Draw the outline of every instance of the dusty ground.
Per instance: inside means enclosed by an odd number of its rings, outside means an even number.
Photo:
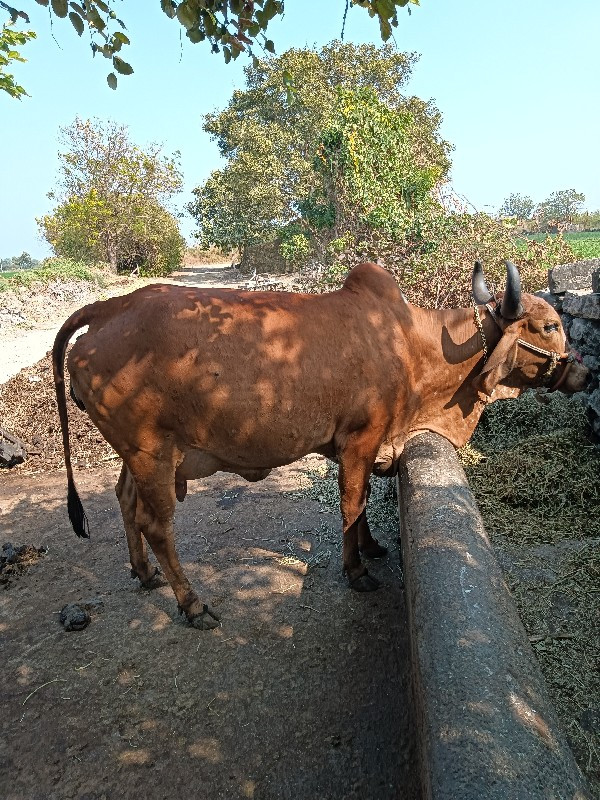
[[[250,485],[235,477],[217,476],[199,485],[177,512],[179,553],[187,573],[222,617],[222,628],[201,633],[183,624],[168,586],[148,593],[129,577],[127,549],[113,487],[115,468],[79,472],[78,483],[93,528],[91,542],[77,540],[66,521],[64,473],[5,476],[2,488],[2,540],[48,547],[48,554],[0,593],[3,647],[0,782],[4,798],[97,798],[190,796],[208,798],[415,798],[412,764],[414,753],[409,717],[406,626],[397,551],[372,569],[386,585],[373,595],[351,593],[341,575],[337,521],[314,501],[293,496],[302,474],[296,467],[282,470],[259,485]],[[92,623],[83,631],[66,633],[58,623],[58,614],[64,603],[91,602]]]
[[[127,549],[114,489],[118,462],[78,472],[77,483],[93,530],[90,542],[76,539],[66,519],[64,471],[3,473],[0,494],[0,542],[49,548],[45,556],[0,587],[2,650],[0,784],[5,800],[52,800],[136,797],[266,798],[383,799],[416,797],[413,738],[409,716],[407,644],[403,596],[396,544],[389,535],[390,555],[371,569],[385,584],[376,594],[360,595],[349,591],[340,573],[341,554],[338,518],[328,507],[297,492],[324,463],[314,458],[275,472],[261,484],[248,484],[234,476],[219,475],[196,484],[175,516],[179,554],[189,577],[221,615],[222,627],[210,632],[193,631],[177,614],[176,604],[168,585],[148,593],[129,577]],[[87,602],[93,621],[83,632],[64,632],[58,614],[66,603]],[[11,356],[17,355],[19,335],[11,340]]]

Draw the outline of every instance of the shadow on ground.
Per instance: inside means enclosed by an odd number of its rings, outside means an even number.
[[[66,518],[64,472],[37,476],[5,475],[2,490],[1,541],[49,547],[47,555],[0,594],[3,646],[0,778],[4,798],[71,798],[174,797],[283,799],[412,798],[417,797],[409,703],[408,641],[396,543],[391,541],[391,555],[372,569],[385,585],[376,594],[351,593],[341,575],[339,520],[314,501],[293,493],[307,476],[297,465],[276,471],[262,484],[248,484],[234,476],[219,475],[195,485],[176,515],[177,541],[182,564],[200,593],[221,615],[222,627],[206,633],[189,628],[178,615],[169,586],[147,593],[129,575],[127,550],[114,490],[117,467],[79,473],[76,479],[93,529],[90,542],[76,539]],[[91,625],[81,632],[64,632],[57,616],[64,603],[95,600]]]

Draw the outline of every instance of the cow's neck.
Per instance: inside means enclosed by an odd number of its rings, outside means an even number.
[[[415,422],[416,429],[436,430],[458,447],[468,441],[486,405],[472,383],[483,367],[483,343],[472,309],[416,310],[418,338],[415,379],[417,392],[423,398]],[[481,318],[489,355],[501,337],[501,331],[487,310],[481,310]]]

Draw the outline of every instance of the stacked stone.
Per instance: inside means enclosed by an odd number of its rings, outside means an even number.
[[[596,258],[569,264],[559,265],[549,271],[549,294],[542,295],[559,311],[570,345],[582,356],[584,364],[591,370],[592,378],[582,398],[587,405],[591,423],[595,433],[600,437],[600,259]]]

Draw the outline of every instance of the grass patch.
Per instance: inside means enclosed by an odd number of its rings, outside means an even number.
[[[584,231],[580,232],[568,233],[563,234],[563,238],[567,243],[573,252],[575,260],[585,260],[595,258],[600,258],[600,232],[596,231]],[[525,251],[528,242],[532,241],[541,242],[545,241],[547,237],[555,238],[557,234],[538,233],[521,237],[517,241],[519,248]]]
[[[106,286],[106,271],[103,265],[91,265],[65,258],[53,258],[44,261],[41,267],[35,269],[12,271],[2,274],[4,280],[0,281],[0,291],[16,289],[22,287],[30,287],[36,284],[46,285],[56,280],[65,281],[75,281],[93,283],[102,286]]]
[[[578,260],[585,260],[595,258],[600,258],[600,234],[596,234],[587,238],[576,239],[568,242],[574,252]]]

